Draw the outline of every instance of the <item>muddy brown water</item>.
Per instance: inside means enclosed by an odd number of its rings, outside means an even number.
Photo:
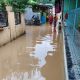
[[[0,80],[65,80],[64,77],[64,64],[63,55],[62,36],[58,35],[56,30],[56,32],[55,33],[52,27],[48,25],[44,25],[42,26],[26,26],[26,34],[20,37],[4,46],[0,47]]]

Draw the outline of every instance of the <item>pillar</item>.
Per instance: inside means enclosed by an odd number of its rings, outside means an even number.
[[[22,29],[23,31],[21,32],[25,33],[26,31],[25,22],[24,17],[24,13],[21,13],[21,23]]]
[[[15,21],[14,12],[12,11],[12,7],[10,6],[6,6],[6,8],[8,15],[8,21],[10,32],[10,40],[12,40],[16,38],[16,32]]]

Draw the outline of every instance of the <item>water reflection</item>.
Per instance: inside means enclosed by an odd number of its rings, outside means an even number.
[[[41,68],[42,67],[46,64],[46,60],[45,59],[47,55],[51,55],[51,57],[54,53],[55,50],[56,52],[57,45],[51,45],[51,44],[53,40],[53,35],[52,37],[49,33],[48,35],[45,35],[45,37],[41,37],[43,38],[39,41],[35,41],[38,43],[35,45],[35,52],[34,50],[32,54],[29,55],[31,56],[35,56],[33,57],[38,58],[39,62],[38,61],[38,66]]]
[[[32,70],[30,73],[26,72],[14,72],[12,73],[4,79],[2,80],[46,80],[44,79],[46,78],[42,77],[41,73],[37,68],[36,70]]]
[[[1,50],[0,51],[2,51],[3,54],[6,53],[6,57],[3,58],[6,60],[2,60],[2,62],[0,61],[2,66],[0,66],[0,69],[2,73],[0,74],[2,75],[4,76],[2,77],[6,77],[1,80],[46,80],[46,78],[44,78],[41,72],[42,66],[43,68],[45,64],[46,66],[47,61],[46,63],[46,57],[49,56],[53,56],[55,51],[56,51],[57,45],[57,44],[53,42],[54,40],[53,35],[52,28],[47,26],[38,27],[32,26],[32,27],[30,26],[26,28],[26,35],[23,36],[25,37],[22,37],[14,41],[8,45],[5,46],[5,53],[4,50],[3,52],[4,48]]]

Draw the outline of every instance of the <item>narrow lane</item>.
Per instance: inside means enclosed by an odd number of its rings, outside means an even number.
[[[64,68],[63,53],[62,44],[63,46],[62,39],[62,34],[58,35],[57,32],[54,32],[53,27],[52,27],[47,24],[48,25],[38,26],[26,26],[26,34],[20,37],[4,46],[0,47],[0,80],[65,80],[64,77]]]

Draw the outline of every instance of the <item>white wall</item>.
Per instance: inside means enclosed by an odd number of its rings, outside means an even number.
[[[16,38],[21,35],[25,32],[25,27],[24,14],[21,15],[21,24],[17,25],[15,25],[15,23],[14,12],[8,12],[8,20],[9,26],[8,27],[4,27],[2,32],[1,30],[0,33],[0,46],[7,43],[8,42]]]
[[[26,8],[25,11],[25,19],[27,20],[31,20],[33,15],[33,13],[32,8]]]
[[[40,20],[41,15],[40,12],[33,12],[32,8],[30,7],[29,7],[25,9],[25,20],[31,20],[33,15],[37,16],[38,14]]]
[[[10,31],[9,27],[5,27],[3,31],[0,31],[0,46],[10,41]]]
[[[16,37],[17,37],[23,34],[24,32],[25,34],[25,25],[24,14],[21,14],[21,24],[15,26],[16,30],[15,28],[16,32]]]
[[[12,41],[15,37],[16,39],[16,33],[15,32],[16,28],[15,27],[15,23],[14,12],[8,12],[8,20],[9,26],[8,26],[10,29],[10,33],[11,37],[10,35],[11,39]]]

